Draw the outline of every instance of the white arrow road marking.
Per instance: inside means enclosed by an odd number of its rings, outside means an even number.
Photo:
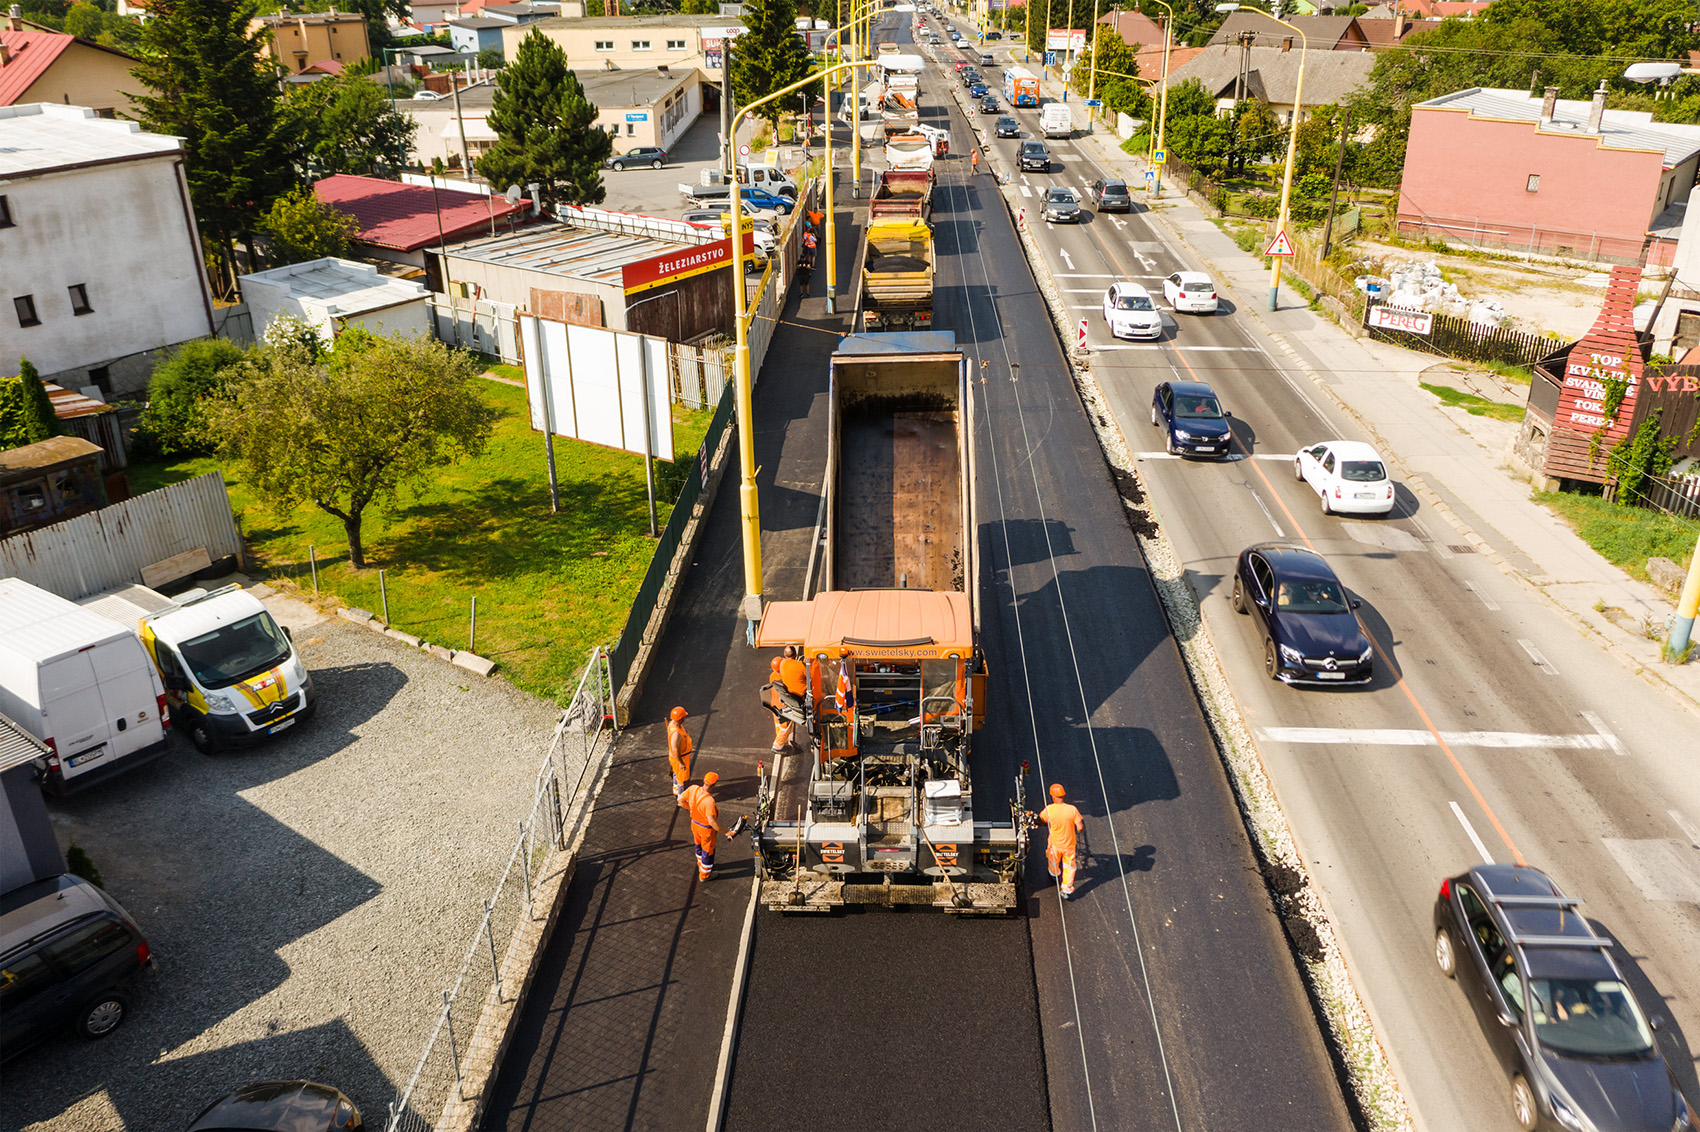
[[[1126,222],[1117,217],[1111,217],[1110,220],[1119,230],[1125,230],[1127,226]]]
[[[1064,263],[1071,272],[1075,266],[1066,249],[1059,248],[1058,252]]]
[[[1395,746],[1403,747],[1439,746],[1435,733],[1425,729],[1401,729],[1274,727],[1256,729],[1257,736],[1268,741],[1308,745]],[[1472,731],[1468,732],[1441,732],[1440,737],[1449,747],[1473,747],[1498,749],[1610,750],[1615,737],[1598,734],[1547,734],[1512,732]]]
[[[1134,248],[1133,253],[1145,269],[1150,270],[1155,268],[1155,261],[1143,252]]]

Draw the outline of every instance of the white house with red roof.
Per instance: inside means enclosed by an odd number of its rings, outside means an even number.
[[[136,116],[132,95],[140,86],[129,72],[140,62],[134,57],[91,41],[24,21],[16,4],[0,28],[0,106],[47,102],[90,107],[102,117]]]

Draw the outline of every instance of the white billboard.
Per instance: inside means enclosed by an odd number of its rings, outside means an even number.
[[[1084,49],[1086,37],[1085,30],[1049,29],[1046,35],[1046,50],[1059,50],[1080,51]]]
[[[520,316],[520,335],[532,428],[547,432],[670,461],[675,459],[671,427],[668,341],[664,339],[543,319],[525,313]]]

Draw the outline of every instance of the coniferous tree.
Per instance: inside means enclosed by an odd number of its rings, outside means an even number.
[[[561,203],[598,204],[606,197],[599,170],[614,148],[612,136],[595,126],[597,109],[586,96],[561,47],[534,29],[521,43],[513,61],[497,74],[494,100],[486,121],[498,140],[477,163],[477,171],[499,190],[511,185],[539,184],[538,194],[546,207]]]
[[[738,104],[746,105],[807,77],[812,69],[812,60],[796,29],[796,8],[794,0],[745,0],[743,21],[748,30],[729,42],[731,84]],[[762,106],[756,113],[773,124],[776,135],[780,118],[786,113],[800,113],[805,108],[806,90],[800,90]]]
[[[251,267],[255,267],[253,240],[255,221],[270,201],[290,188],[293,180],[277,109],[278,92],[271,59],[264,55],[265,29],[249,30],[256,8],[252,0],[154,0],[143,36],[144,61],[131,72],[150,93],[136,98],[146,129],[183,138],[187,154],[186,177],[202,233],[216,245],[220,267],[229,264],[231,241],[240,238],[248,247]],[[220,270],[229,288],[234,288],[234,273]]]
[[[0,450],[9,449],[45,440],[61,431],[50,398],[35,366],[25,358],[20,359],[19,376],[0,382]]]

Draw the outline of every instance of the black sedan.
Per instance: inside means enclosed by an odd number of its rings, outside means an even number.
[[[641,146],[630,149],[625,153],[610,157],[605,163],[605,167],[618,172],[629,166],[647,165],[656,169],[662,168],[668,161],[668,154],[660,147]]]
[[[361,1114],[352,1101],[335,1088],[306,1081],[281,1081],[252,1084],[221,1098],[205,1108],[190,1126],[189,1132],[229,1132],[233,1130],[252,1130],[256,1132],[360,1132],[363,1127]]]
[[[1018,162],[1020,171],[1048,172],[1051,161],[1048,151],[1044,145],[1037,141],[1030,140],[1023,143],[1020,152]]]
[[[1043,219],[1048,223],[1081,223],[1081,213],[1077,200],[1069,189],[1061,187],[1048,188],[1043,198],[1041,213]]]
[[[1236,612],[1253,616],[1265,638],[1265,669],[1270,678],[1289,684],[1368,684],[1373,676],[1373,649],[1354,612],[1361,603],[1349,598],[1325,558],[1310,549],[1286,544],[1272,543],[1250,546],[1239,555],[1230,603]]]
[[[1551,879],[1527,865],[1488,864],[1442,881],[1434,909],[1434,956],[1441,973],[1457,980],[1510,1083],[1511,1113],[1523,1129],[1606,1130],[1613,1132],[1683,1132],[1696,1128],[1697,1116],[1681,1095],[1653,1036],[1662,1020],[1646,1018],[1611,954],[1612,940],[1600,935]]]
[[[1166,450],[1169,454],[1226,457],[1231,450],[1232,436],[1229,420],[1231,414],[1224,410],[1210,386],[1201,382],[1164,382],[1155,387],[1151,413],[1151,422],[1165,430]]]
[[[1003,116],[998,119],[995,126],[995,137],[1000,138],[1014,138],[1019,137],[1021,130],[1018,120],[1011,116]]]
[[[992,95],[986,95],[980,100],[979,109],[980,113],[984,115],[996,114],[1000,112],[1002,108],[997,98]]]
[[[1125,182],[1118,180],[1095,180],[1088,183],[1087,191],[1099,212],[1132,212],[1132,199]]]

